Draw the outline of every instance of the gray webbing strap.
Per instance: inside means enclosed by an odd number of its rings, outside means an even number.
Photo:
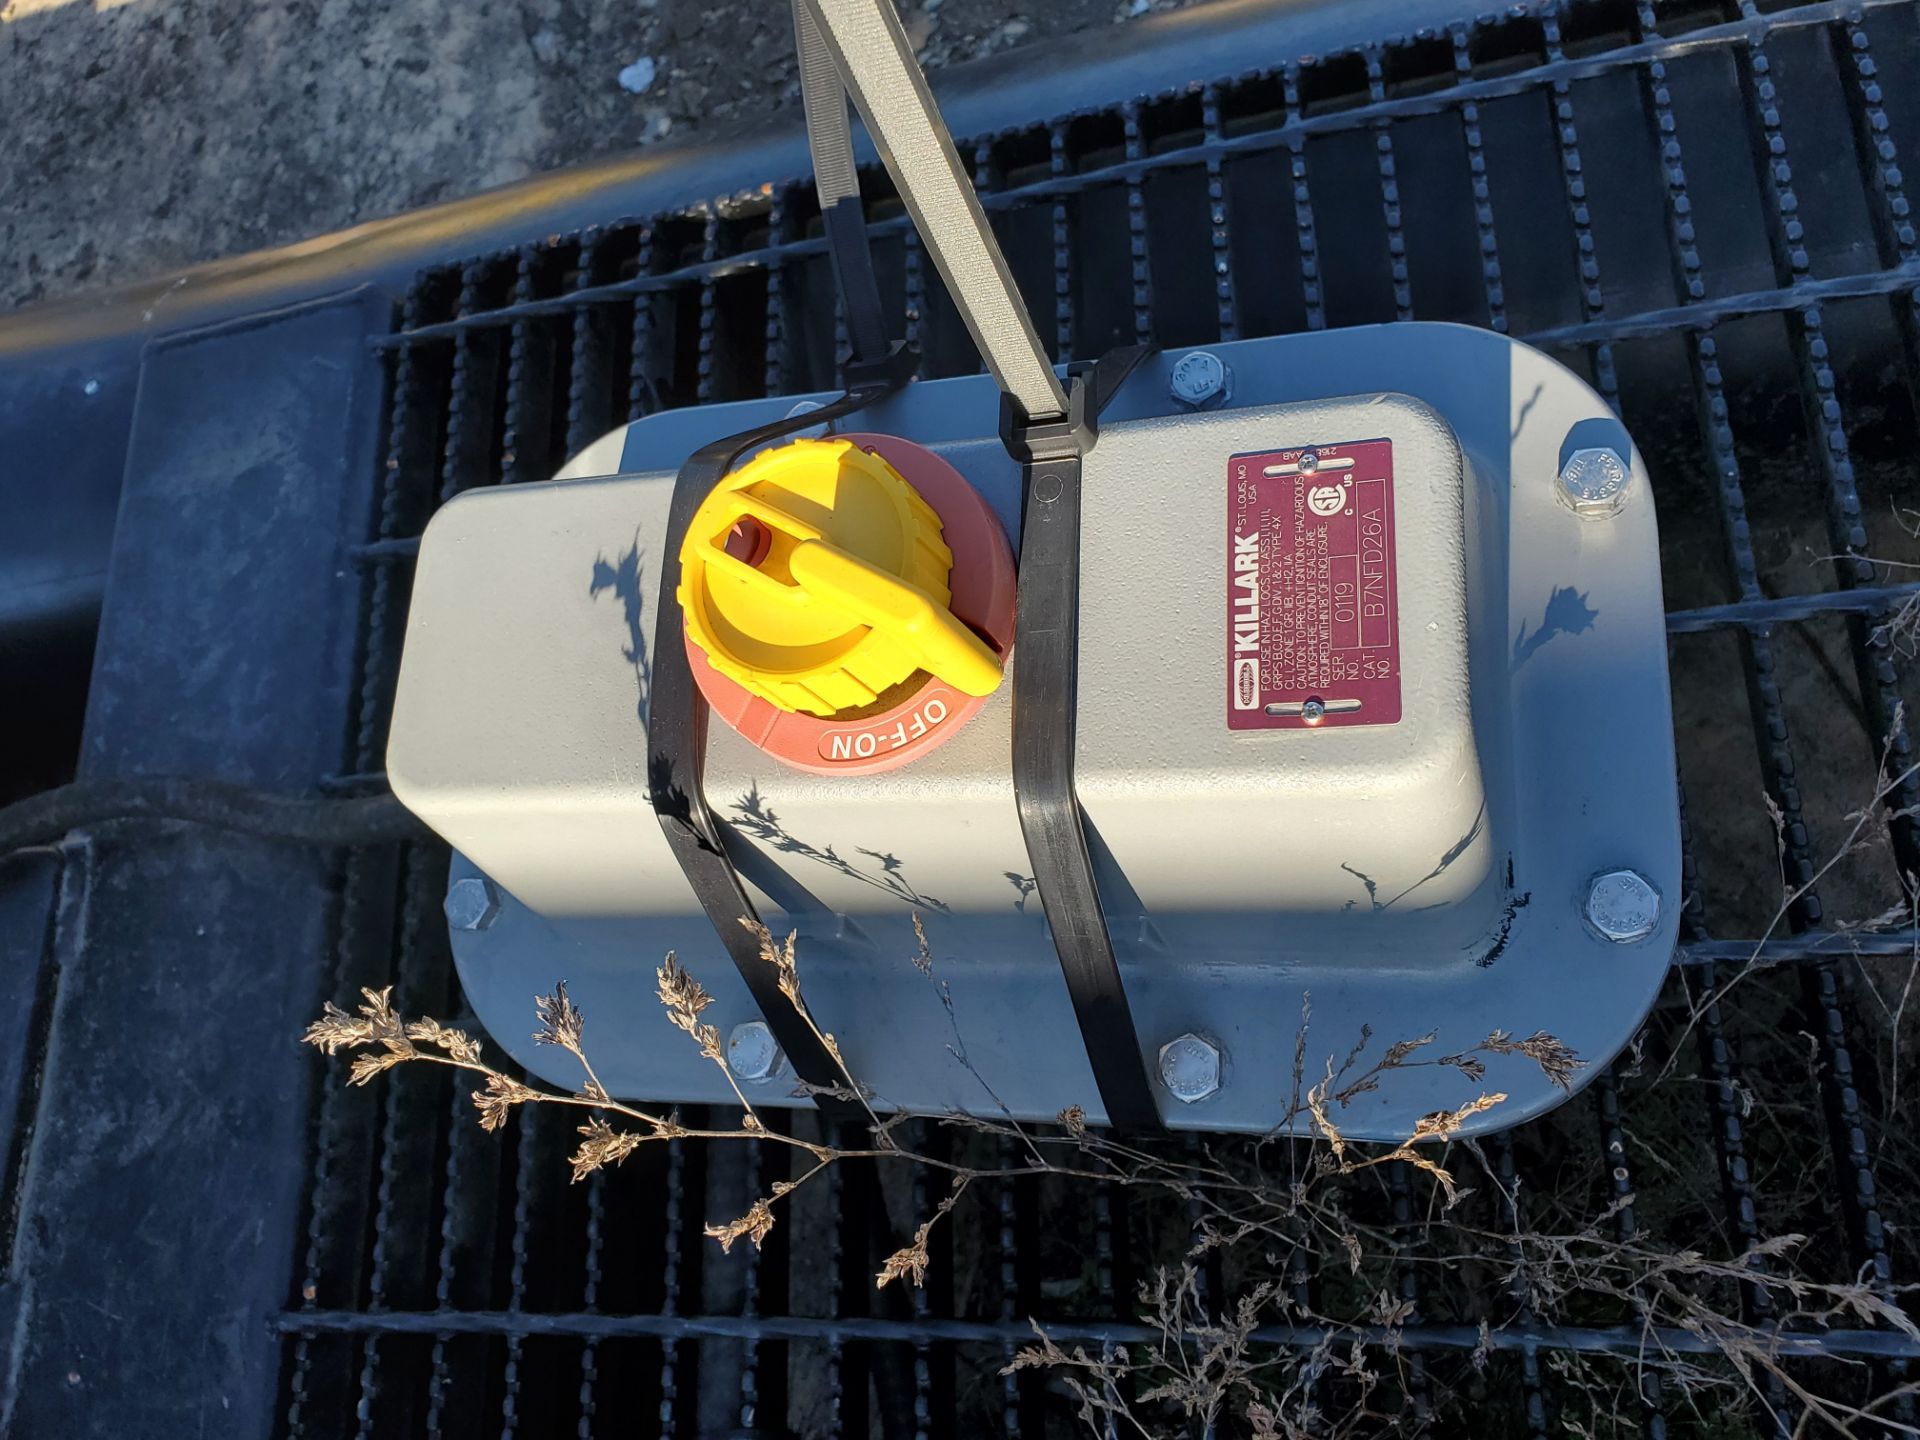
[[[1031,421],[1054,419],[1067,414],[1067,395],[1051,366],[890,0],[800,0],[887,166],[903,202],[995,380]],[[802,52],[803,89],[812,135],[816,108],[807,76],[812,68]]]
[[[847,97],[828,45],[800,0],[792,0],[804,108],[818,199],[850,350],[845,378],[849,388],[873,380],[882,372],[904,379],[913,369],[916,357],[903,344],[891,344],[873,263],[855,165]]]
[[[801,89],[817,195],[823,213],[839,201],[859,195],[845,91],[831,51],[802,0],[793,0]]]

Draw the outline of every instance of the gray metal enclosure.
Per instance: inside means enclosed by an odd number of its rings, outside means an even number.
[[[1146,1065],[1180,1035],[1212,1036],[1231,1074],[1201,1100],[1160,1099],[1166,1127],[1263,1134],[1286,1121],[1298,1007],[1310,995],[1320,1032],[1406,1038],[1431,1031],[1442,1054],[1489,1034],[1550,1031],[1599,1069],[1630,1041],[1663,983],[1677,935],[1680,866],[1657,539],[1649,481],[1635,468],[1620,512],[1596,523],[1563,502],[1557,476],[1570,435],[1631,446],[1603,399],[1539,353],[1481,328],[1411,324],[1213,344],[1236,378],[1232,400],[1203,414],[1166,413],[1180,351],[1143,361],[1107,405],[1087,464],[1075,775],[1136,1034],[1080,1037],[1013,803],[1010,685],[943,751],[876,779],[792,773],[722,726],[709,735],[703,783],[750,861],[758,913],[806,955],[807,1003],[861,1081],[899,1110],[1050,1122],[1069,1105],[1113,1125],[1089,1060],[1099,1045],[1138,1048]],[[648,659],[590,581],[624,548],[651,571],[673,478],[662,462],[786,411],[779,398],[668,411],[614,433],[626,459],[572,459],[561,482],[485,490],[443,507],[421,542],[385,768],[388,785],[451,846],[454,887],[497,882],[496,916],[451,933],[459,983],[478,1021],[520,1065],[568,1088],[578,1063],[523,1034],[527,999],[562,976],[598,1019],[595,1072],[614,1093],[666,1102],[735,1103],[729,1080],[678,1039],[640,956],[674,954],[715,996],[709,1017],[726,1031],[759,1013],[695,903],[637,784]],[[1352,731],[1250,737],[1219,724],[1226,679],[1219,611],[1229,464],[1288,435],[1381,435],[1398,454],[1399,614],[1409,702],[1402,722]],[[1019,536],[1019,474],[992,433],[999,393],[989,378],[928,381],[861,411],[860,427],[925,442],[956,466]],[[1395,1072],[1341,1108],[1348,1138],[1396,1141],[1489,1088],[1507,1097],[1460,1132],[1506,1128],[1567,1098],[1525,1054],[1491,1057],[1485,1076]],[[1631,942],[1608,940],[1584,913],[1594,876],[1630,865],[1666,903]],[[786,1079],[752,1091],[754,1104],[813,1107]],[[911,963],[920,936],[935,956],[952,1008]],[[639,632],[657,634],[653,596],[640,595]],[[966,1060],[944,1048],[956,1023]]]
[[[1384,1247],[1366,1281],[1412,1307],[1393,1340],[1367,1329],[1388,1390],[1369,1401],[1408,1433],[1553,1434],[1568,1422],[1655,1434],[1793,1433],[1805,1403],[1772,1372],[1744,1383],[1708,1337],[1598,1292],[1543,1299],[1512,1266],[1517,1234],[1593,1232],[1623,1245],[1737,1262],[1758,1241],[1796,1234],[1795,1272],[1903,1306],[1920,1270],[1920,1163],[1908,1066],[1920,799],[1909,732],[1920,573],[1920,247],[1903,173],[1920,155],[1920,11],[1903,0],[1803,4],[1592,1],[1445,22],[1385,4],[1172,17],[1079,67],[1057,53],[947,107],[1016,277],[1058,359],[1148,340],[1167,349],[1403,319],[1458,321],[1520,337],[1584,376],[1635,436],[1658,508],[1683,825],[1681,945],[1641,1039],[1565,1107],[1454,1155],[1474,1192],[1445,1217],[1404,1165],[1341,1186],[1342,1211]],[[295,855],[186,827],[126,823],[0,868],[0,915],[19,912],[22,1045],[0,1031],[0,1092],[30,1125],[5,1171],[0,1334],[15,1339],[0,1395],[21,1435],[123,1416],[125,1433],[439,1434],[1069,1435],[1074,1407],[1040,1372],[998,1373],[1039,1319],[1062,1344],[1150,1343],[1136,1287],[1192,1239],[1187,1206],[1110,1186],[982,1182],[936,1241],[926,1289],[872,1291],[874,1266],[945,1193],[938,1176],[834,1166],[764,1248],[720,1253],[701,1233],[789,1174],[780,1146],[670,1143],[569,1186],[574,1118],[528,1107],[497,1137],[475,1127],[464,1085],[420,1065],[358,1090],[291,1043],[322,1001],[389,984],[407,1012],[464,1018],[441,912],[449,855],[426,841]],[[460,261],[403,228],[325,273],[291,260],[270,295],[225,281],[195,318],[217,325],[159,343],[109,377],[132,424],[82,774],[211,773],[296,793],[377,792],[417,537],[439,504],[472,487],[539,481],[613,426],[672,408],[829,388],[838,337],[827,258],[797,141],[694,152],[656,176],[589,172],[576,190],[464,213],[489,249]],[[1723,1313],[1768,1326],[1797,1385],[1910,1427],[1920,1342],[1872,1313],[1802,1315],[1739,1272],[1714,1282]],[[874,230],[891,320],[921,347],[926,377],[974,372],[974,349],[903,218],[881,202]],[[1307,1355],[1335,1323],[1370,1327],[1376,1301],[1330,1242],[1310,1238],[1278,1277],[1300,1323],[1274,1319],[1253,1337],[1263,1354]],[[136,1144],[152,1117],[100,1095],[139,1083],[166,1094],[177,1067],[196,1096],[164,1153]],[[214,586],[158,621],[156,565],[200,533]],[[217,405],[240,367],[300,424],[222,428]],[[170,1236],[164,1293],[112,1206],[143,1192]],[[208,1350],[120,1366],[99,1358],[168,1324],[216,1336]],[[239,1049],[217,1008],[182,998],[203,972],[239,995],[259,1029]],[[1217,1253],[1199,1264],[1202,1306],[1232,1303],[1261,1268]],[[306,538],[260,575],[220,571],[221,546],[270,546],[293,523]],[[226,647],[248,661],[244,698],[197,677],[196,657]],[[611,553],[600,604],[617,643],[623,590],[650,582]],[[301,483],[247,490],[231,479],[292,454]],[[136,972],[154,1016],[103,1022]],[[284,602],[241,643],[232,617],[267,594]],[[1354,1403],[1350,1375],[1316,1379],[1325,1414]],[[32,357],[31,312],[0,337]],[[176,1177],[222,1175],[220,1205]],[[727,818],[776,843],[775,816]],[[54,1303],[84,1292],[116,1319]]]

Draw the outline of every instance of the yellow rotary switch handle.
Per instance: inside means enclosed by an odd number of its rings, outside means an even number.
[[[998,687],[1002,670],[997,655],[949,610],[952,557],[937,514],[902,475],[878,455],[842,440],[801,440],[762,452],[717,485],[695,513],[681,552],[680,598],[689,639],[722,675],[784,710],[832,716],[870,705],[923,670],[967,694],[984,697]]]
[[[1002,679],[1001,663],[993,651],[932,595],[824,542],[808,540],[796,546],[788,563],[795,581],[811,595],[838,606],[877,633],[882,633],[918,655],[920,667],[970,696],[991,695]]]

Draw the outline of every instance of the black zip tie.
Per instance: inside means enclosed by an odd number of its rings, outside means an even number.
[[[1071,375],[1069,414],[1063,419],[1029,424],[1009,396],[1003,396],[1001,429],[1008,451],[1024,465],[1024,496],[1013,673],[1013,781],[1029,861],[1109,1124],[1128,1133],[1155,1133],[1164,1129],[1098,893],[1074,782],[1083,455],[1096,443],[1098,412],[1150,350],[1145,346],[1113,351],[1088,371]]]
[[[864,1118],[857,1098],[843,1095],[850,1081],[779,985],[779,972],[762,957],[758,938],[748,927],[760,923],[703,792],[709,708],[694,679],[687,655],[680,601],[681,550],[697,508],[740,458],[752,449],[865,408],[890,392],[894,383],[883,381],[848,390],[827,406],[710,442],[689,456],[676,476],[666,533],[654,639],[654,665],[648,727],[648,777],[651,802],[676,860],[781,1048],[823,1112],[840,1119]]]

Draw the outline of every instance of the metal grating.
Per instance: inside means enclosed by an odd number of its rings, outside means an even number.
[[[1309,1356],[1331,1334],[1371,1338],[1370,1425],[1543,1434],[1554,1428],[1786,1434],[1837,1422],[1910,1431],[1916,1341],[1872,1312],[1796,1312],[1767,1273],[1862,1285],[1896,1307],[1920,1268],[1920,1168],[1906,1074],[1920,796],[1904,711],[1915,700],[1913,455],[1920,452],[1920,256],[1901,166],[1920,151],[1920,14],[1907,4],[1615,3],[1549,6],[1036,123],[971,145],[976,182],[1055,356],[1090,357],[1136,339],[1168,346],[1412,317],[1488,325],[1531,341],[1583,374],[1623,415],[1647,455],[1660,511],[1690,888],[1674,975],[1637,1048],[1561,1111],[1448,1160],[1477,1192],[1443,1217],[1424,1178],[1398,1166],[1340,1187],[1342,1212],[1383,1249],[1358,1278],[1326,1235],[1298,1234],[1282,1257],[1213,1251],[1197,1269],[1197,1304],[1215,1313],[1272,1271],[1286,1302],[1252,1338],[1259,1354]],[[926,1290],[873,1292],[870,1272],[944,1192],[939,1177],[840,1165],[803,1192],[764,1250],[721,1255],[700,1233],[786,1173],[782,1146],[670,1144],[569,1187],[570,1118],[524,1110],[500,1138],[471,1125],[462,1087],[407,1068],[364,1092],[326,1084],[317,1103],[310,1222],[284,1315],[286,1434],[1074,1434],[1073,1403],[1042,1374],[997,1375],[1034,1318],[1090,1350],[1155,1341],[1136,1287],[1191,1242],[1190,1207],[1123,1188],[1022,1180],[983,1186],[936,1243]],[[415,540],[435,504],[465,487],[543,478],[589,439],[657,408],[829,387],[841,332],[810,187],[792,179],[693,212],[623,222],[421,275],[384,344],[393,367],[384,500],[366,545],[363,694],[341,784],[376,776]],[[421,846],[346,858],[331,989],[392,983],[404,1009],[459,1015],[438,904],[446,856]],[[1777,1330],[1781,1368],[1741,1378],[1708,1327],[1671,1323],[1655,1295],[1553,1294],[1523,1262],[1525,1235],[1594,1235],[1641,1253],[1695,1251],[1736,1264],[1700,1290],[1726,1314]],[[874,228],[892,322],[920,344],[930,376],[975,370],[978,359],[896,204],[880,201]],[[1302,1378],[1334,1430],[1361,1400],[1351,1372],[1320,1363]],[[1389,1333],[1376,1315],[1376,1289],[1412,1308]],[[1762,1259],[1755,1244],[1806,1237]]]

